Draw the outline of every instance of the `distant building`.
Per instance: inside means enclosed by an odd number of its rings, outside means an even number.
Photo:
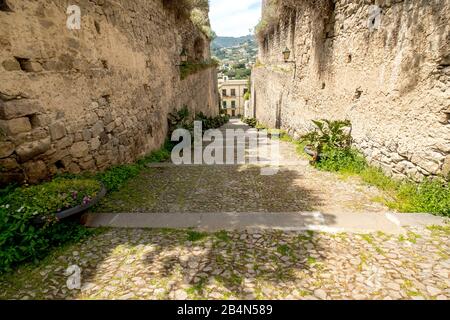
[[[226,110],[226,113],[231,116],[235,116],[244,115],[245,109],[245,104],[244,95],[249,91],[248,84],[248,80],[229,80],[225,77],[219,80],[219,91],[221,102],[221,106],[222,110]]]

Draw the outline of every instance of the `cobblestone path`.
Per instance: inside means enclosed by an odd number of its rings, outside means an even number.
[[[0,278],[0,299],[17,299],[438,299],[447,300],[450,296],[450,226],[431,226],[410,230],[405,235],[390,235],[379,232],[370,234],[299,232],[269,230],[225,231],[214,233],[202,233],[192,230],[106,229],[79,243],[58,250],[41,263],[22,267],[16,272]],[[99,208],[104,212],[135,212],[145,214],[159,213],[216,212],[295,212],[316,210],[324,213],[343,212],[370,212],[384,214],[388,209],[372,201],[380,192],[355,180],[343,180],[335,175],[317,171],[309,166],[307,160],[299,158],[292,145],[281,143],[282,165],[278,174],[273,176],[261,176],[259,166],[199,166],[177,167],[169,165],[149,168],[120,191],[109,196]],[[66,282],[74,277],[66,274],[67,267],[76,265],[80,268],[80,289],[69,290]]]
[[[252,165],[220,165],[180,166],[158,165],[151,167],[119,191],[108,197],[102,204],[99,211],[104,212],[140,212],[144,213],[187,212],[283,212],[318,211],[323,213],[346,212],[388,212],[388,208],[371,200],[381,195],[377,188],[368,186],[352,178],[343,179],[334,174],[316,170],[310,166],[308,160],[299,156],[294,145],[286,142],[280,142],[280,166],[276,175],[261,175],[261,167]],[[247,126],[233,120],[233,122],[224,127],[223,131],[234,128],[248,130]],[[247,143],[247,159],[252,154]],[[270,144],[274,142],[267,139],[261,143]]]
[[[369,235],[276,232],[272,231],[238,232],[204,234],[188,231],[112,229],[56,254],[37,267],[24,268],[5,279],[0,287],[0,297],[23,299],[440,299],[447,300],[450,296],[450,284],[449,280],[450,264],[449,256],[450,228],[432,228],[408,233],[404,236],[390,236],[382,233]],[[67,277],[64,272],[71,264],[81,267],[81,290],[69,290],[66,285]]]

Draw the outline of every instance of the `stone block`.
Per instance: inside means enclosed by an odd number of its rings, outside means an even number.
[[[43,67],[42,66],[39,62],[26,60],[21,63],[21,69],[25,71],[26,72],[41,72],[43,71]]]
[[[113,131],[115,127],[116,127],[115,122],[112,122],[108,124],[105,128],[108,133]]]
[[[420,156],[414,155],[411,160],[414,164],[418,166],[427,172],[433,174],[437,174],[440,168],[440,164],[437,162],[424,158]]]
[[[106,112],[103,118],[103,122],[105,123],[109,123],[113,121],[113,118],[111,112]]]
[[[32,127],[30,122],[28,118],[24,117],[23,118],[19,118],[8,120],[0,120],[0,129],[4,131],[6,134],[11,135],[15,135],[21,133],[28,132],[32,130]]]
[[[97,137],[92,139],[91,140],[91,148],[92,150],[96,150],[101,146],[101,142],[99,138]]]
[[[48,115],[38,114],[31,116],[31,123],[33,127],[34,128],[41,127],[45,127],[49,125],[51,121],[50,116]]]
[[[43,111],[41,106],[38,101],[25,99],[14,99],[16,100],[4,101],[0,101],[0,119],[7,120],[11,120],[11,119],[24,117],[36,114]]]
[[[0,159],[0,171],[6,170],[7,171],[19,169],[20,167],[15,158],[7,158],[5,159]]]
[[[37,183],[42,180],[46,178],[48,175],[48,170],[46,165],[43,161],[39,160],[40,161],[32,161],[28,162],[23,165],[26,175],[28,182],[32,184]]]
[[[69,172],[76,174],[80,173],[81,171],[80,167],[75,163],[71,163],[68,167]]]
[[[83,141],[79,142],[78,142],[72,145],[70,149],[70,153],[73,157],[77,158],[81,158],[87,156],[89,152],[89,147],[87,142]]]
[[[90,161],[80,163],[80,166],[82,170],[88,170],[95,169],[95,161],[93,160],[88,160]]]
[[[88,141],[90,140],[92,136],[91,132],[87,129],[84,129],[82,133],[83,139],[83,140]]]
[[[50,149],[51,145],[50,137],[45,139],[41,140],[23,144],[19,146],[16,150],[17,155],[18,155],[21,162],[23,163],[28,161],[39,155],[44,153]]]
[[[18,61],[14,59],[9,59],[2,62],[2,64],[3,68],[7,71],[20,71],[21,69],[20,65]]]
[[[91,130],[93,138],[94,137],[96,137],[100,136],[101,133],[104,132],[104,126],[102,121],[98,121],[92,128]]]
[[[86,116],[86,120],[85,120],[88,125],[94,125],[99,119],[96,113],[92,112],[94,113],[91,113]]]
[[[8,157],[13,153],[15,149],[15,145],[11,142],[1,142],[0,140],[0,159]]]
[[[50,125],[49,129],[52,140],[55,141],[62,138],[66,135],[66,129],[64,124],[61,120]]]
[[[18,145],[28,142],[30,142],[44,139],[48,137],[48,132],[42,128],[38,128],[33,130],[29,132],[22,133],[15,135],[12,139],[15,144]]]
[[[450,155],[449,155],[445,158],[443,166],[443,172],[442,170],[444,177],[450,179]]]
[[[57,140],[56,147],[58,150],[64,149],[72,145],[73,141],[73,139],[72,138],[68,136],[69,137],[65,137],[58,141]]]

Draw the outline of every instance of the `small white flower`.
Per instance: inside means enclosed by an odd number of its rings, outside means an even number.
[[[24,206],[23,206],[16,211],[20,213],[24,208]]]

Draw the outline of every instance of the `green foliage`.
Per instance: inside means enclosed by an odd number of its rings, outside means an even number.
[[[183,106],[181,109],[173,113],[170,113],[168,117],[169,131],[169,137],[173,135],[172,134],[175,130],[180,129],[185,129],[190,131],[193,132],[193,123],[192,118],[190,114],[190,112],[187,106]]]
[[[202,121],[202,131],[204,132],[211,129],[215,129],[221,127],[229,121],[230,117],[226,114],[222,114],[215,117],[209,117],[205,115],[201,112],[196,114],[195,117],[192,117],[187,106],[185,106],[177,112],[169,114],[168,122],[169,120],[169,136],[171,136],[174,131],[178,129],[185,129],[190,131],[193,138],[194,125],[194,121]]]
[[[75,241],[89,233],[85,228],[70,222],[58,222],[55,215],[59,211],[87,203],[93,199],[102,188],[98,181],[90,179],[75,179],[57,178],[50,182],[35,186],[18,187],[1,193],[0,200],[0,273],[9,271],[19,263],[36,260],[43,257],[53,247],[69,241]],[[36,218],[40,218],[42,222],[38,222]]]
[[[230,118],[227,114],[214,117],[208,117],[201,112],[197,114],[195,120],[197,121],[201,121],[202,123],[202,128],[203,132],[207,131],[207,130],[219,128],[228,122]]]
[[[423,182],[418,184],[410,182],[408,183],[402,183],[397,190],[397,200],[395,204],[391,202],[391,206],[403,212],[420,212],[437,213],[445,216],[450,217],[450,187],[446,181],[439,179],[433,180],[426,180]]]
[[[327,148],[326,152],[320,158],[320,160],[316,162],[316,167],[323,170],[335,172],[358,174],[367,168],[367,164],[365,159],[355,150],[351,149],[347,149]]]
[[[432,213],[446,216],[450,216],[450,188],[447,182],[442,179],[426,180],[420,183],[408,181],[397,181],[385,175],[380,169],[369,166],[361,154],[355,150],[347,150],[331,149],[315,164],[318,169],[327,171],[358,175],[368,184],[375,186],[386,192],[387,197],[383,197],[382,202],[392,209],[408,213]]]
[[[187,231],[187,240],[192,242],[196,242],[202,240],[207,237],[209,236],[207,235],[209,234],[200,232],[192,231]]]
[[[108,191],[115,191],[119,189],[125,182],[132,178],[137,176],[140,172],[141,169],[139,165],[133,164],[128,165],[122,165],[111,168],[105,172],[99,175],[100,180],[103,182]]]
[[[341,121],[332,121],[324,119],[325,120],[313,120],[316,129],[303,136],[301,140],[307,142],[319,154],[323,152],[332,152],[337,149],[346,150],[350,149],[352,141],[350,131],[345,128],[351,128],[351,124],[349,120]],[[352,155],[350,151],[348,155]],[[333,156],[339,156],[338,154]]]
[[[384,191],[388,191],[395,190],[399,187],[399,182],[394,180],[391,178],[385,175],[381,169],[369,166],[367,166],[363,171],[359,173],[363,181],[371,185],[375,186]]]
[[[207,61],[199,63],[187,62],[185,63],[180,66],[180,76],[181,80],[185,80],[188,76],[202,71],[213,67],[217,68],[219,66],[218,65],[217,61],[213,60],[209,61]]]
[[[343,130],[347,127],[350,127],[350,121],[334,121],[323,120],[321,121],[315,121],[316,129],[303,137],[301,141],[311,145],[320,151],[320,156],[316,158],[313,164],[319,169],[327,171],[360,176],[365,183],[375,186],[384,191],[387,195],[380,200],[391,208],[403,212],[420,212],[437,214],[446,216],[450,216],[450,190],[449,183],[442,178],[438,178],[417,183],[408,180],[402,181],[397,181],[385,175],[382,170],[369,165],[361,153],[351,148],[351,135]],[[295,143],[303,150],[303,146],[296,141],[292,141]]]
[[[216,238],[221,241],[226,242],[227,242],[231,241],[231,237],[229,235],[227,231],[223,230],[221,231],[220,231],[216,233],[215,234]]]
[[[262,18],[255,28],[255,34],[259,41],[262,41],[267,33],[269,33],[275,27],[278,22],[280,9],[279,7],[281,2],[280,0],[266,0],[266,6],[264,10],[264,14]]]
[[[246,101],[250,100],[251,97],[250,92],[251,91],[247,91],[244,96],[244,100]]]
[[[138,160],[136,163],[132,164],[122,165],[114,167],[102,173],[98,174],[98,179],[104,184],[106,188],[109,192],[118,190],[129,180],[135,177],[145,168],[147,163],[155,163],[167,161],[170,158],[173,145],[171,142],[167,141],[161,149],[154,151],[147,156]]]
[[[258,123],[257,119],[253,118],[243,118],[245,117],[241,118],[241,121],[253,128],[257,127]]]

